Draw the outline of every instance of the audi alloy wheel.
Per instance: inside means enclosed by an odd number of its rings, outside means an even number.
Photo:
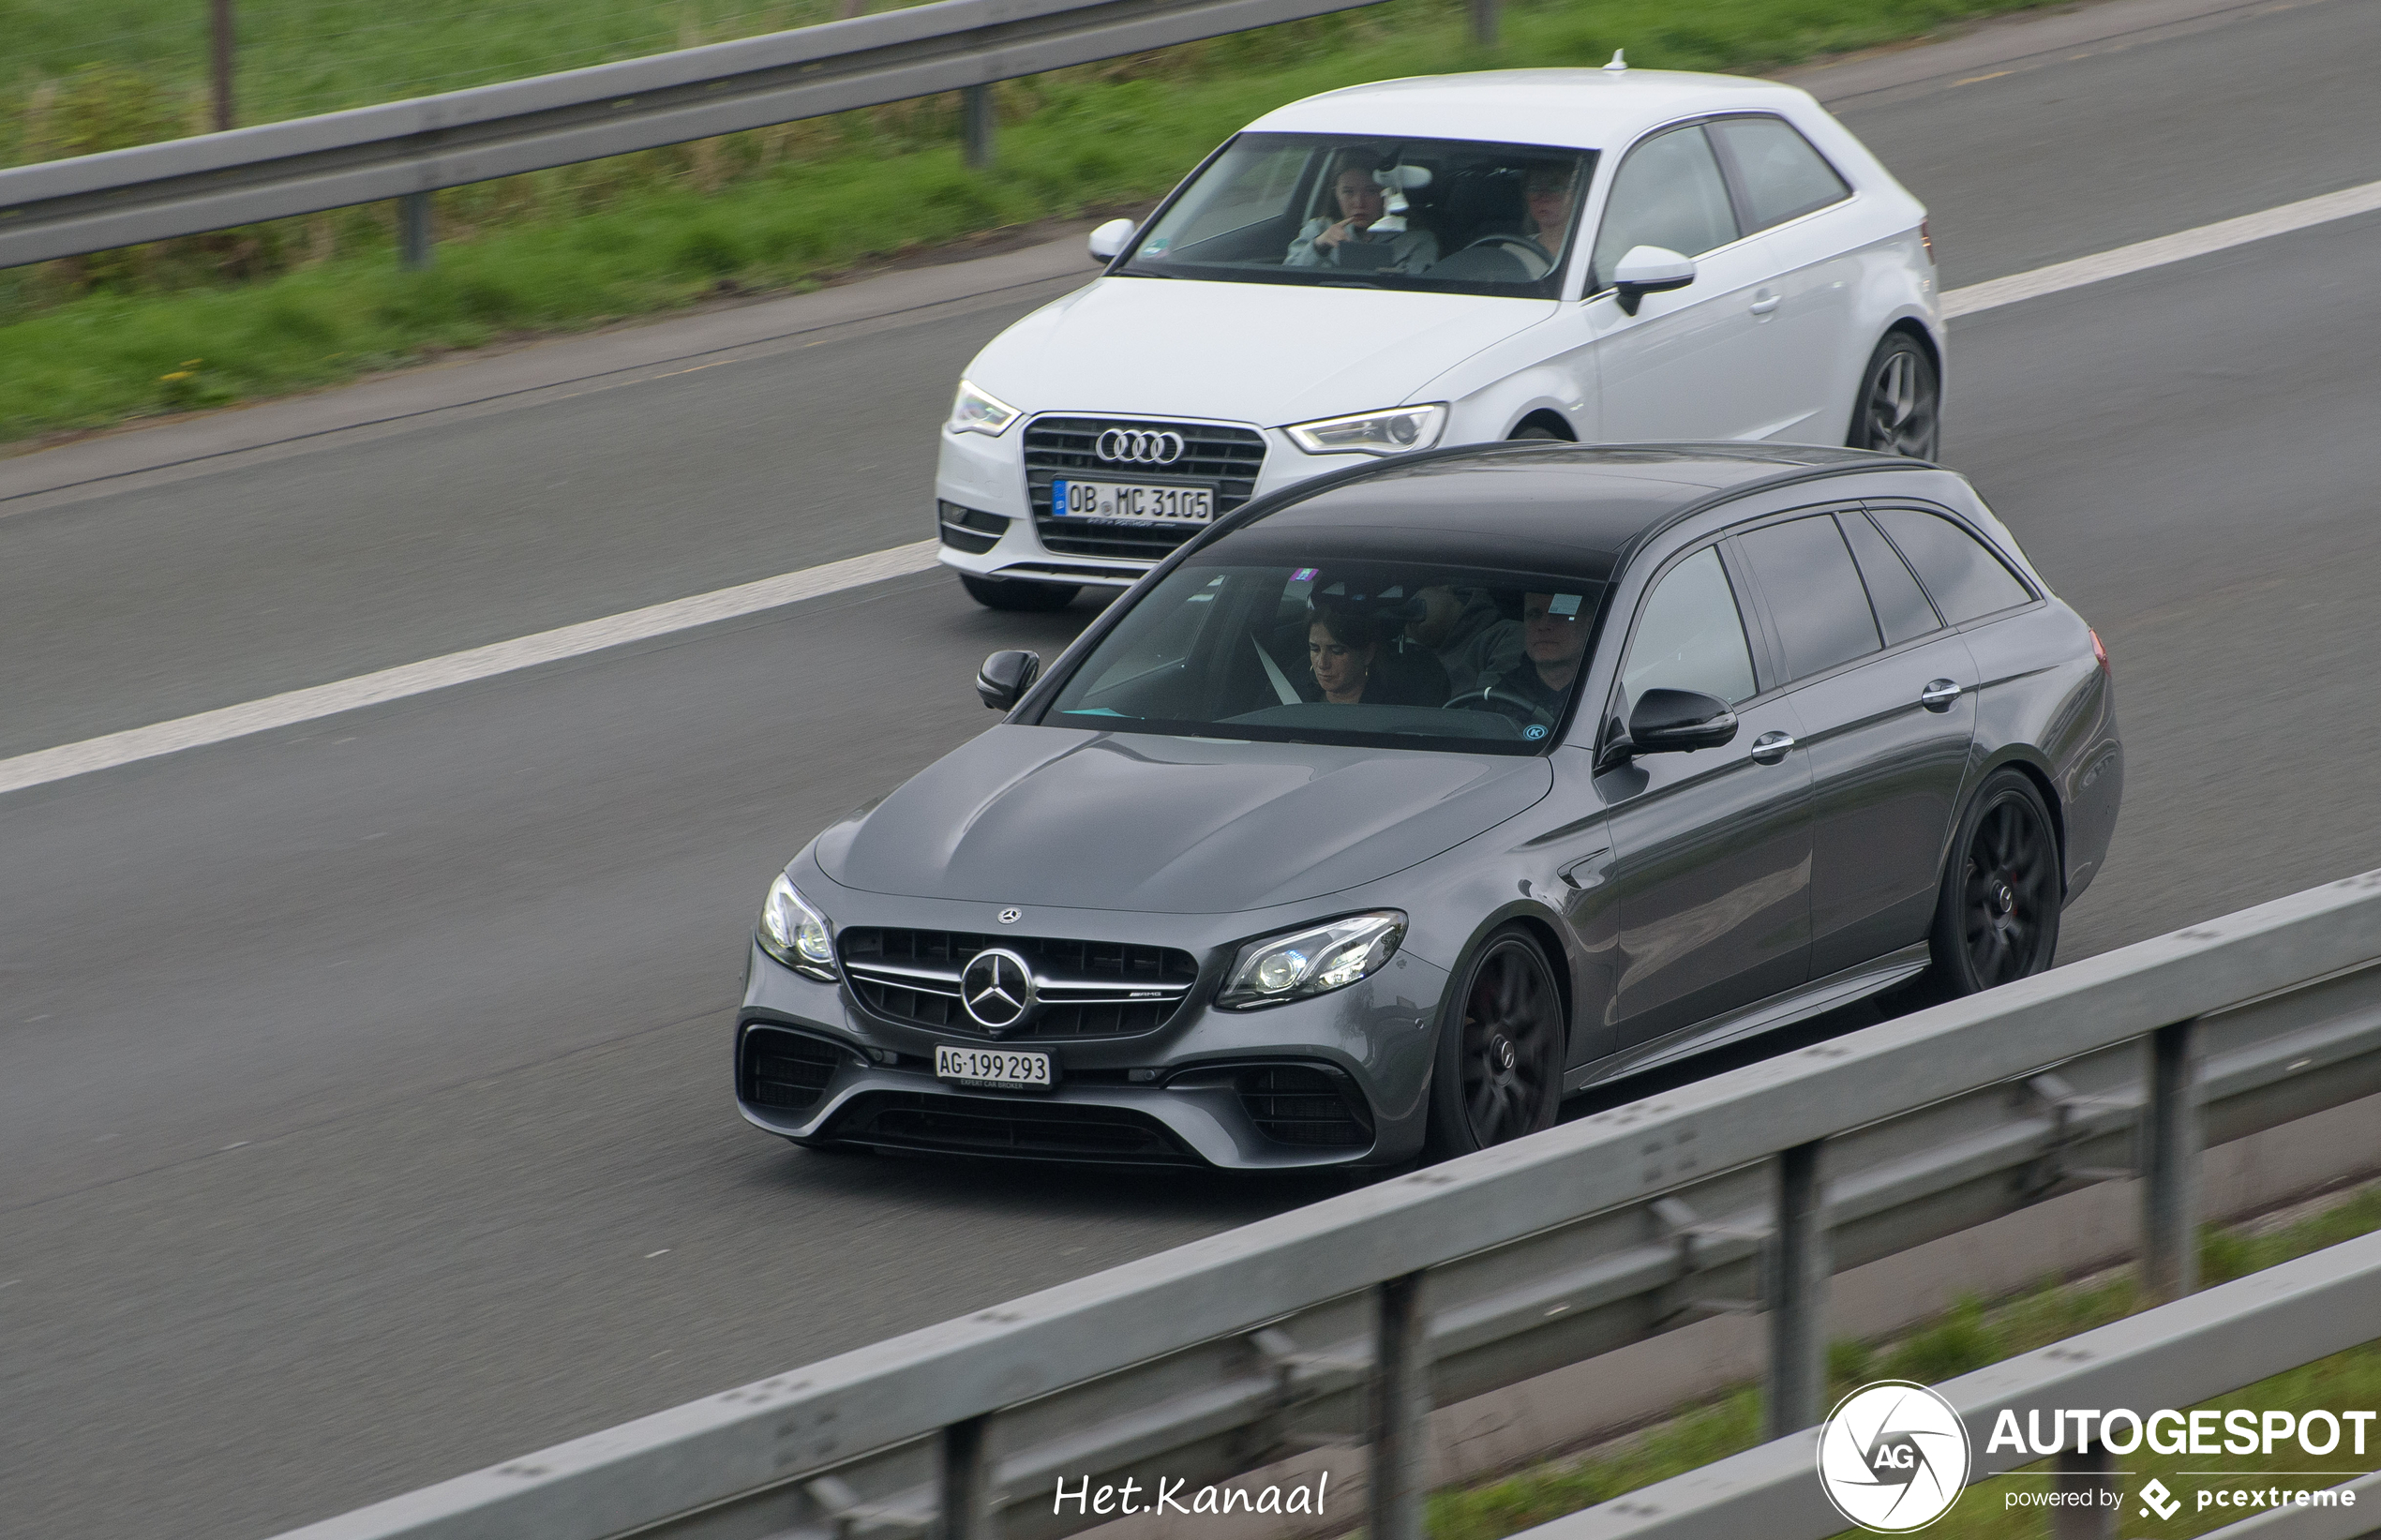
[[[1906,332],[1889,333],[1875,351],[1864,375],[1862,389],[1848,445],[1930,460],[1939,452],[1939,373],[1924,349]]]

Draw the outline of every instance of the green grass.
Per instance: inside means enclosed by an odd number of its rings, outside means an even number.
[[[1495,1540],[1754,1446],[1761,1442],[1759,1392],[1742,1388],[1586,1458],[1557,1461],[1473,1488],[1441,1491],[1430,1502],[1429,1524],[1433,1540]],[[1887,1378],[1935,1383],[2134,1314],[2144,1303],[2130,1273],[2072,1285],[2046,1284],[1998,1305],[1969,1299],[1903,1338],[1881,1347],[1838,1341],[1830,1353],[1830,1401],[1862,1383]],[[2381,1228],[2381,1186],[2277,1231],[2207,1228],[2201,1241],[2202,1283],[2212,1286]],[[2335,1355],[2206,1404],[2226,1407],[2364,1409],[2381,1407],[2381,1341]],[[2048,1533],[2043,1509],[2004,1511],[2002,1492],[2012,1487],[2040,1488],[2041,1475],[2014,1474],[1978,1483],[1930,1533],[1973,1540],[2033,1540]],[[2194,1535],[2244,1517],[2242,1509],[2210,1509],[2144,1528],[2129,1509],[2123,1533],[2166,1537]],[[2179,1493],[2198,1483],[2174,1474],[2192,1459],[2137,1452],[2119,1460],[2128,1477],[2158,1476]],[[2226,1470],[2292,1469],[2292,1456],[2279,1450],[2271,1460],[2223,1459]],[[2351,1458],[2321,1462],[2344,1469],[2371,1463]],[[2300,1483],[2312,1488],[2337,1484],[2333,1479]]]
[[[433,272],[396,272],[386,204],[0,272],[0,441],[301,389],[510,335],[575,329],[688,306],[714,293],[793,289],[869,258],[1025,222],[1149,200],[1240,124],[1281,102],[1354,82],[1448,69],[1600,63],[1621,45],[1640,67],[1743,69],[1874,44],[2037,0],[1543,0],[1509,7],[1499,49],[1471,45],[1456,0],[1390,0],[1373,7],[1001,85],[999,164],[979,175],[959,163],[956,98],[931,98],[460,188],[438,195],[440,246]],[[549,39],[584,52],[632,52],[812,14],[795,6],[736,11],[732,0],[666,6],[615,0],[502,0],[476,9],[440,0],[400,23],[351,0],[259,0],[247,9],[257,115],[307,111],[563,63]],[[22,0],[16,75],[0,82],[0,118],[16,126],[0,148],[64,153],[153,139],[203,123],[191,0],[115,0],[104,6]]]

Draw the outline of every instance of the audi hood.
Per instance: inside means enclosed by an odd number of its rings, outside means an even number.
[[[875,806],[820,835],[815,857],[832,881],[863,891],[1012,905],[1182,913],[1229,912],[1295,902],[1376,880],[1451,848],[1536,803],[1550,789],[1551,770],[1544,758],[1201,740],[1003,724],[941,759]]]
[[[1105,277],[1019,321],[984,348],[966,371],[968,379],[1021,411],[1221,419],[1274,426],[1403,403],[1465,358],[1555,314],[1552,301],[1334,287]]]

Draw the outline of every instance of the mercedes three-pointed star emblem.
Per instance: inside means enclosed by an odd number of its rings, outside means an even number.
[[[964,1009],[974,1022],[997,1034],[1020,1024],[1035,1005],[1037,994],[1030,966],[1015,952],[996,948],[976,953],[961,974],[960,989]]]

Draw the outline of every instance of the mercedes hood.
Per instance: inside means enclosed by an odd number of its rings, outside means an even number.
[[[967,370],[975,383],[1027,413],[1050,411],[1221,419],[1274,426],[1403,404],[1449,369],[1479,351],[1555,313],[1553,301],[1353,288],[1105,277],[1025,318],[986,346]]]
[[[1552,772],[1544,758],[1217,740],[1001,725],[928,768],[872,809],[820,836],[816,858],[833,881],[861,891],[1041,906],[1189,913],[1225,913],[1295,902],[1368,883],[1432,857],[1523,811],[1549,792]]]

